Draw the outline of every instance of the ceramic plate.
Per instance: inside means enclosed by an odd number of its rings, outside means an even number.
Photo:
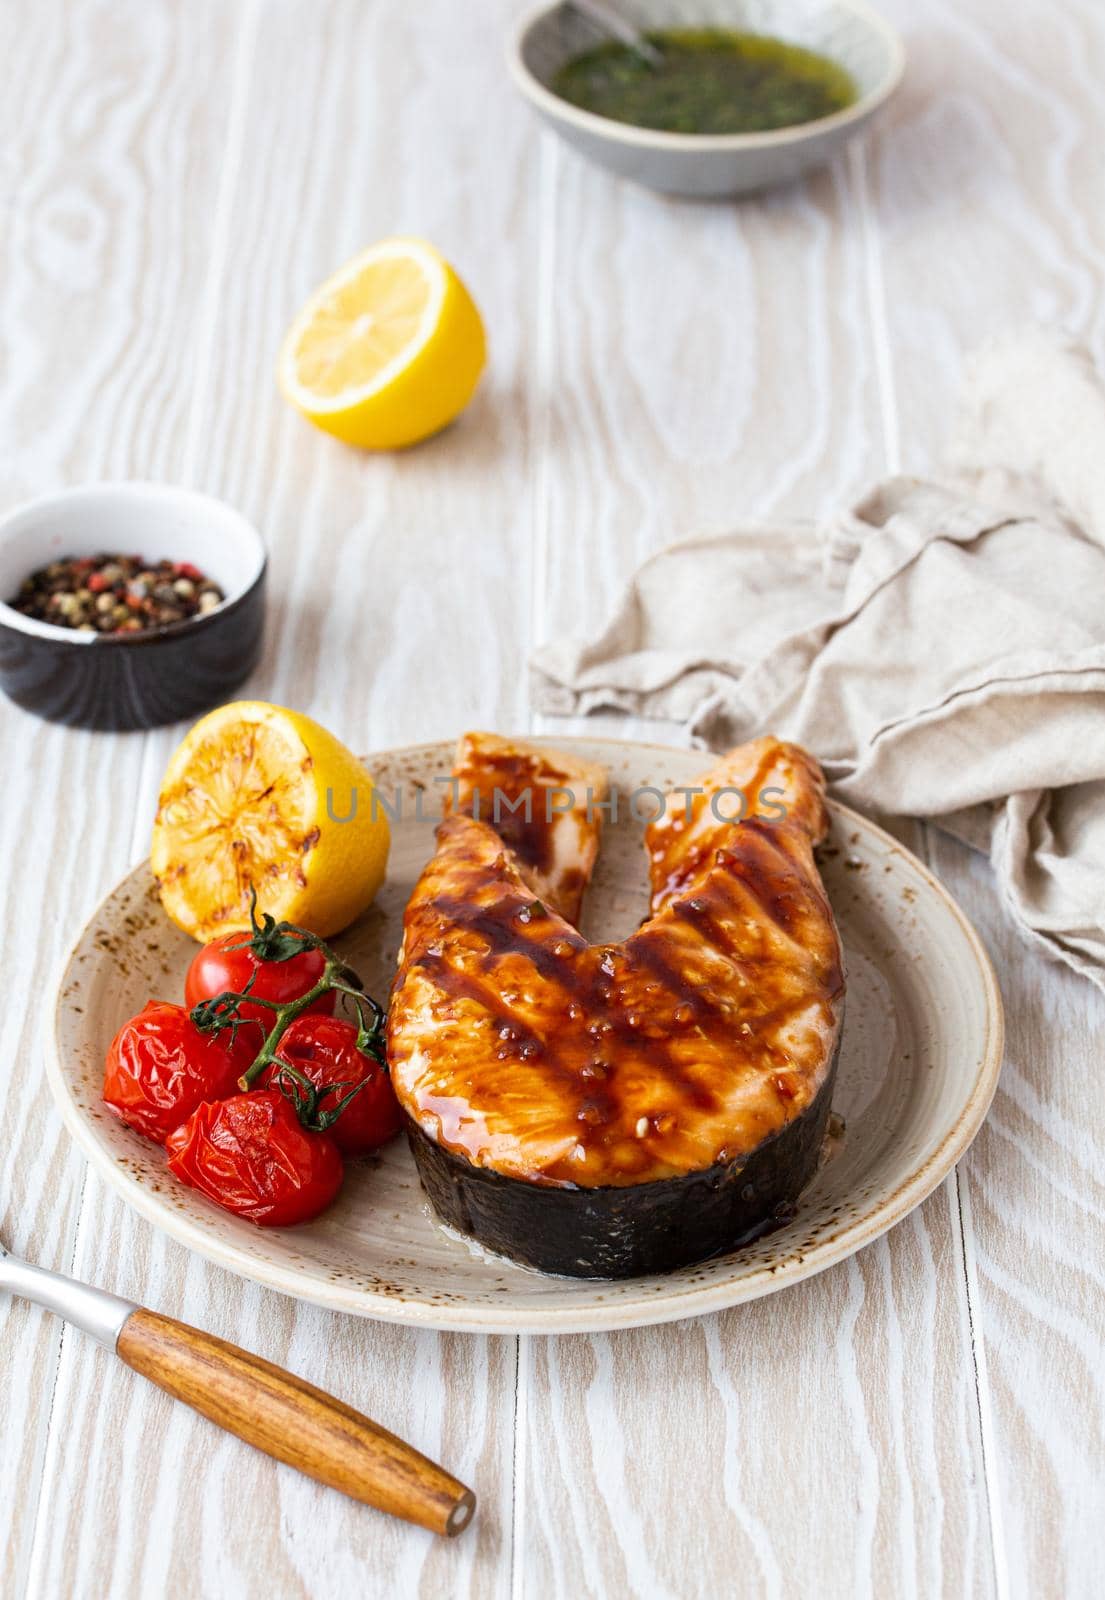
[[[181,999],[185,970],[197,946],[166,921],[147,864],[134,869],[104,901],[77,941],[59,983],[51,1082],[68,1126],[93,1164],[143,1216],[207,1258],[266,1285],[340,1311],[440,1329],[552,1333],[643,1325],[708,1312],[781,1289],[848,1257],[899,1221],[934,1189],[975,1137],[993,1096],[1001,1058],[1002,1014],[998,988],[981,942],[961,912],[923,865],[885,832],[856,813],[835,805],[821,866],[845,944],[848,976],[846,1018],[834,1106],[845,1125],[790,1223],[738,1252],[663,1276],[611,1282],[553,1277],[515,1266],[444,1230],[430,1213],[405,1144],[397,1140],[373,1161],[350,1165],[339,1202],[312,1225],[266,1231],[224,1213],[168,1175],[161,1151],[117,1123],[98,1100],[105,1049],[118,1027],[150,998]],[[406,900],[433,847],[433,825],[453,747],[438,743],[376,754],[368,763],[391,807],[400,801],[386,886],[370,912],[337,943],[377,995],[387,994]],[[708,763],[700,753],[610,740],[549,740],[607,765],[623,796],[618,822],[607,829],[582,928],[594,938],[616,938],[637,924],[647,903],[642,830],[625,801],[627,792],[649,784],[662,790],[693,781]]]

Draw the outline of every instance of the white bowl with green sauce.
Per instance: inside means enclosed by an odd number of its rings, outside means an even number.
[[[733,196],[784,182],[829,159],[841,143],[861,129],[897,87],[904,69],[904,49],[894,29],[862,0],[617,0],[618,10],[658,48],[660,60],[650,66],[628,46],[600,39],[593,26],[568,4],[545,5],[522,20],[512,43],[509,62],[517,85],[539,114],[580,153],[623,177],[667,193],[702,198]]]

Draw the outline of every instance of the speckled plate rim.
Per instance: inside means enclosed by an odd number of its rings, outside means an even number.
[[[574,1310],[438,1304],[409,1297],[401,1300],[371,1289],[309,1279],[210,1234],[200,1222],[172,1209],[130,1176],[102,1146],[92,1126],[70,1094],[63,1061],[59,1023],[68,973],[82,942],[96,926],[108,901],[138,868],[132,867],[103,898],[69,949],[58,969],[47,1060],[47,1081],[66,1126],[92,1166],[140,1215],[178,1242],[224,1268],[273,1289],[330,1309],[372,1319],[439,1330],[512,1335],[522,1333],[553,1334],[606,1331],[677,1321],[728,1308],[796,1284],[842,1262],[881,1237],[924,1201],[958,1162],[978,1134],[995,1094],[1003,1057],[1004,1017],[999,986],[989,956],[976,930],[948,891],[913,852],[866,816],[831,799],[833,817],[899,857],[958,926],[975,963],[975,978],[986,1018],[975,1069],[941,1140],[885,1198],[874,1202],[830,1238],[811,1246],[799,1256],[701,1286],[672,1284],[670,1290]],[[541,735],[542,743],[570,749],[593,742],[626,753],[695,754],[673,746],[641,741]],[[368,765],[387,759],[394,761],[441,749],[445,740],[393,747],[365,758]],[[601,1286],[601,1280],[579,1280],[582,1295]]]

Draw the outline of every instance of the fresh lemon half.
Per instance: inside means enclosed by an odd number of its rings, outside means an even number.
[[[378,243],[347,264],[315,292],[287,333],[279,360],[279,382],[284,395],[317,426],[356,446],[382,450],[406,447],[438,431],[454,419],[471,398],[486,359],[486,340],[479,311],[457,273],[433,247],[417,239],[395,238]]]
[[[352,753],[319,724],[299,713],[261,702],[235,702],[219,708],[195,724],[171,759],[163,781],[152,838],[151,863],[167,915],[181,928],[201,941],[250,925],[250,887],[256,890],[260,910],[326,937],[348,925],[370,904],[384,878],[389,846],[388,820],[368,772]]]

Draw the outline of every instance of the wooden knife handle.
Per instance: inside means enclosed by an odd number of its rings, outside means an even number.
[[[216,1337],[146,1309],[138,1309],[126,1321],[118,1338],[117,1353],[128,1366],[218,1425],[275,1458],[361,1502],[444,1535],[455,1536],[469,1524],[475,1509],[474,1493],[421,1453],[345,1404],[289,1372]]]

